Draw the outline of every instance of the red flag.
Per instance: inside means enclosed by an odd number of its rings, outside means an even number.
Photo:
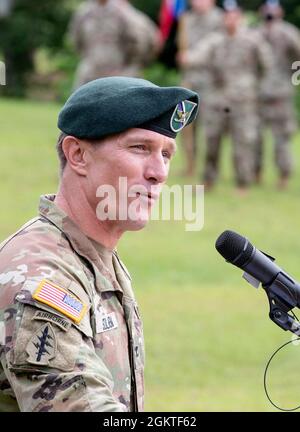
[[[178,19],[182,13],[186,10],[186,0],[162,0],[159,15],[159,24],[162,42],[166,42],[171,32],[174,21]]]
[[[174,19],[174,15],[173,0],[162,0],[159,16],[159,24],[162,41],[165,43],[168,38],[170,34],[172,26]]]

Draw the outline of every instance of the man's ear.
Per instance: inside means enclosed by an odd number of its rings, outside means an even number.
[[[87,176],[87,161],[86,154],[87,148],[85,143],[81,140],[73,136],[68,136],[64,138],[62,145],[62,149],[69,165],[71,169],[79,175],[83,176]]]

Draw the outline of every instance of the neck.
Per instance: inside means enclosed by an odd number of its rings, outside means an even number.
[[[116,246],[123,232],[113,226],[108,225],[106,221],[99,221],[96,215],[96,211],[87,199],[87,197],[79,183],[75,181],[71,182],[66,182],[62,181],[55,199],[55,204],[66,213],[71,220],[76,223],[76,224],[84,234],[109,249],[114,249]]]
[[[211,9],[206,9],[208,10],[196,10],[196,14],[197,13],[200,15],[204,16],[210,13],[211,11]]]
[[[237,34],[238,30],[239,29],[228,29],[227,31],[228,35],[233,37],[234,36]]]
[[[265,23],[266,27],[269,28],[273,27],[276,23],[277,22],[279,21],[274,19],[272,20],[266,20]]]

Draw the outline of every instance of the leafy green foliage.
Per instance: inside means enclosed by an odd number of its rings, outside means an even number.
[[[48,0],[45,2],[37,0],[16,0],[11,15],[0,20],[0,50],[3,54],[7,69],[7,86],[3,88],[3,91],[10,94],[19,96],[24,94],[26,87],[26,76],[34,69],[34,54],[36,49],[40,47],[49,47],[52,51],[62,49],[64,37],[70,16],[70,2],[66,1]]]
[[[137,8],[143,11],[147,14],[157,23],[158,19],[160,7],[162,0],[132,0],[132,4]]]

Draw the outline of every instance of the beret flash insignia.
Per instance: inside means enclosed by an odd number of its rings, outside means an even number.
[[[171,118],[170,125],[172,131],[176,133],[183,129],[185,127],[189,120],[193,111],[197,105],[196,103],[186,100],[185,101],[179,102],[177,105]]]

